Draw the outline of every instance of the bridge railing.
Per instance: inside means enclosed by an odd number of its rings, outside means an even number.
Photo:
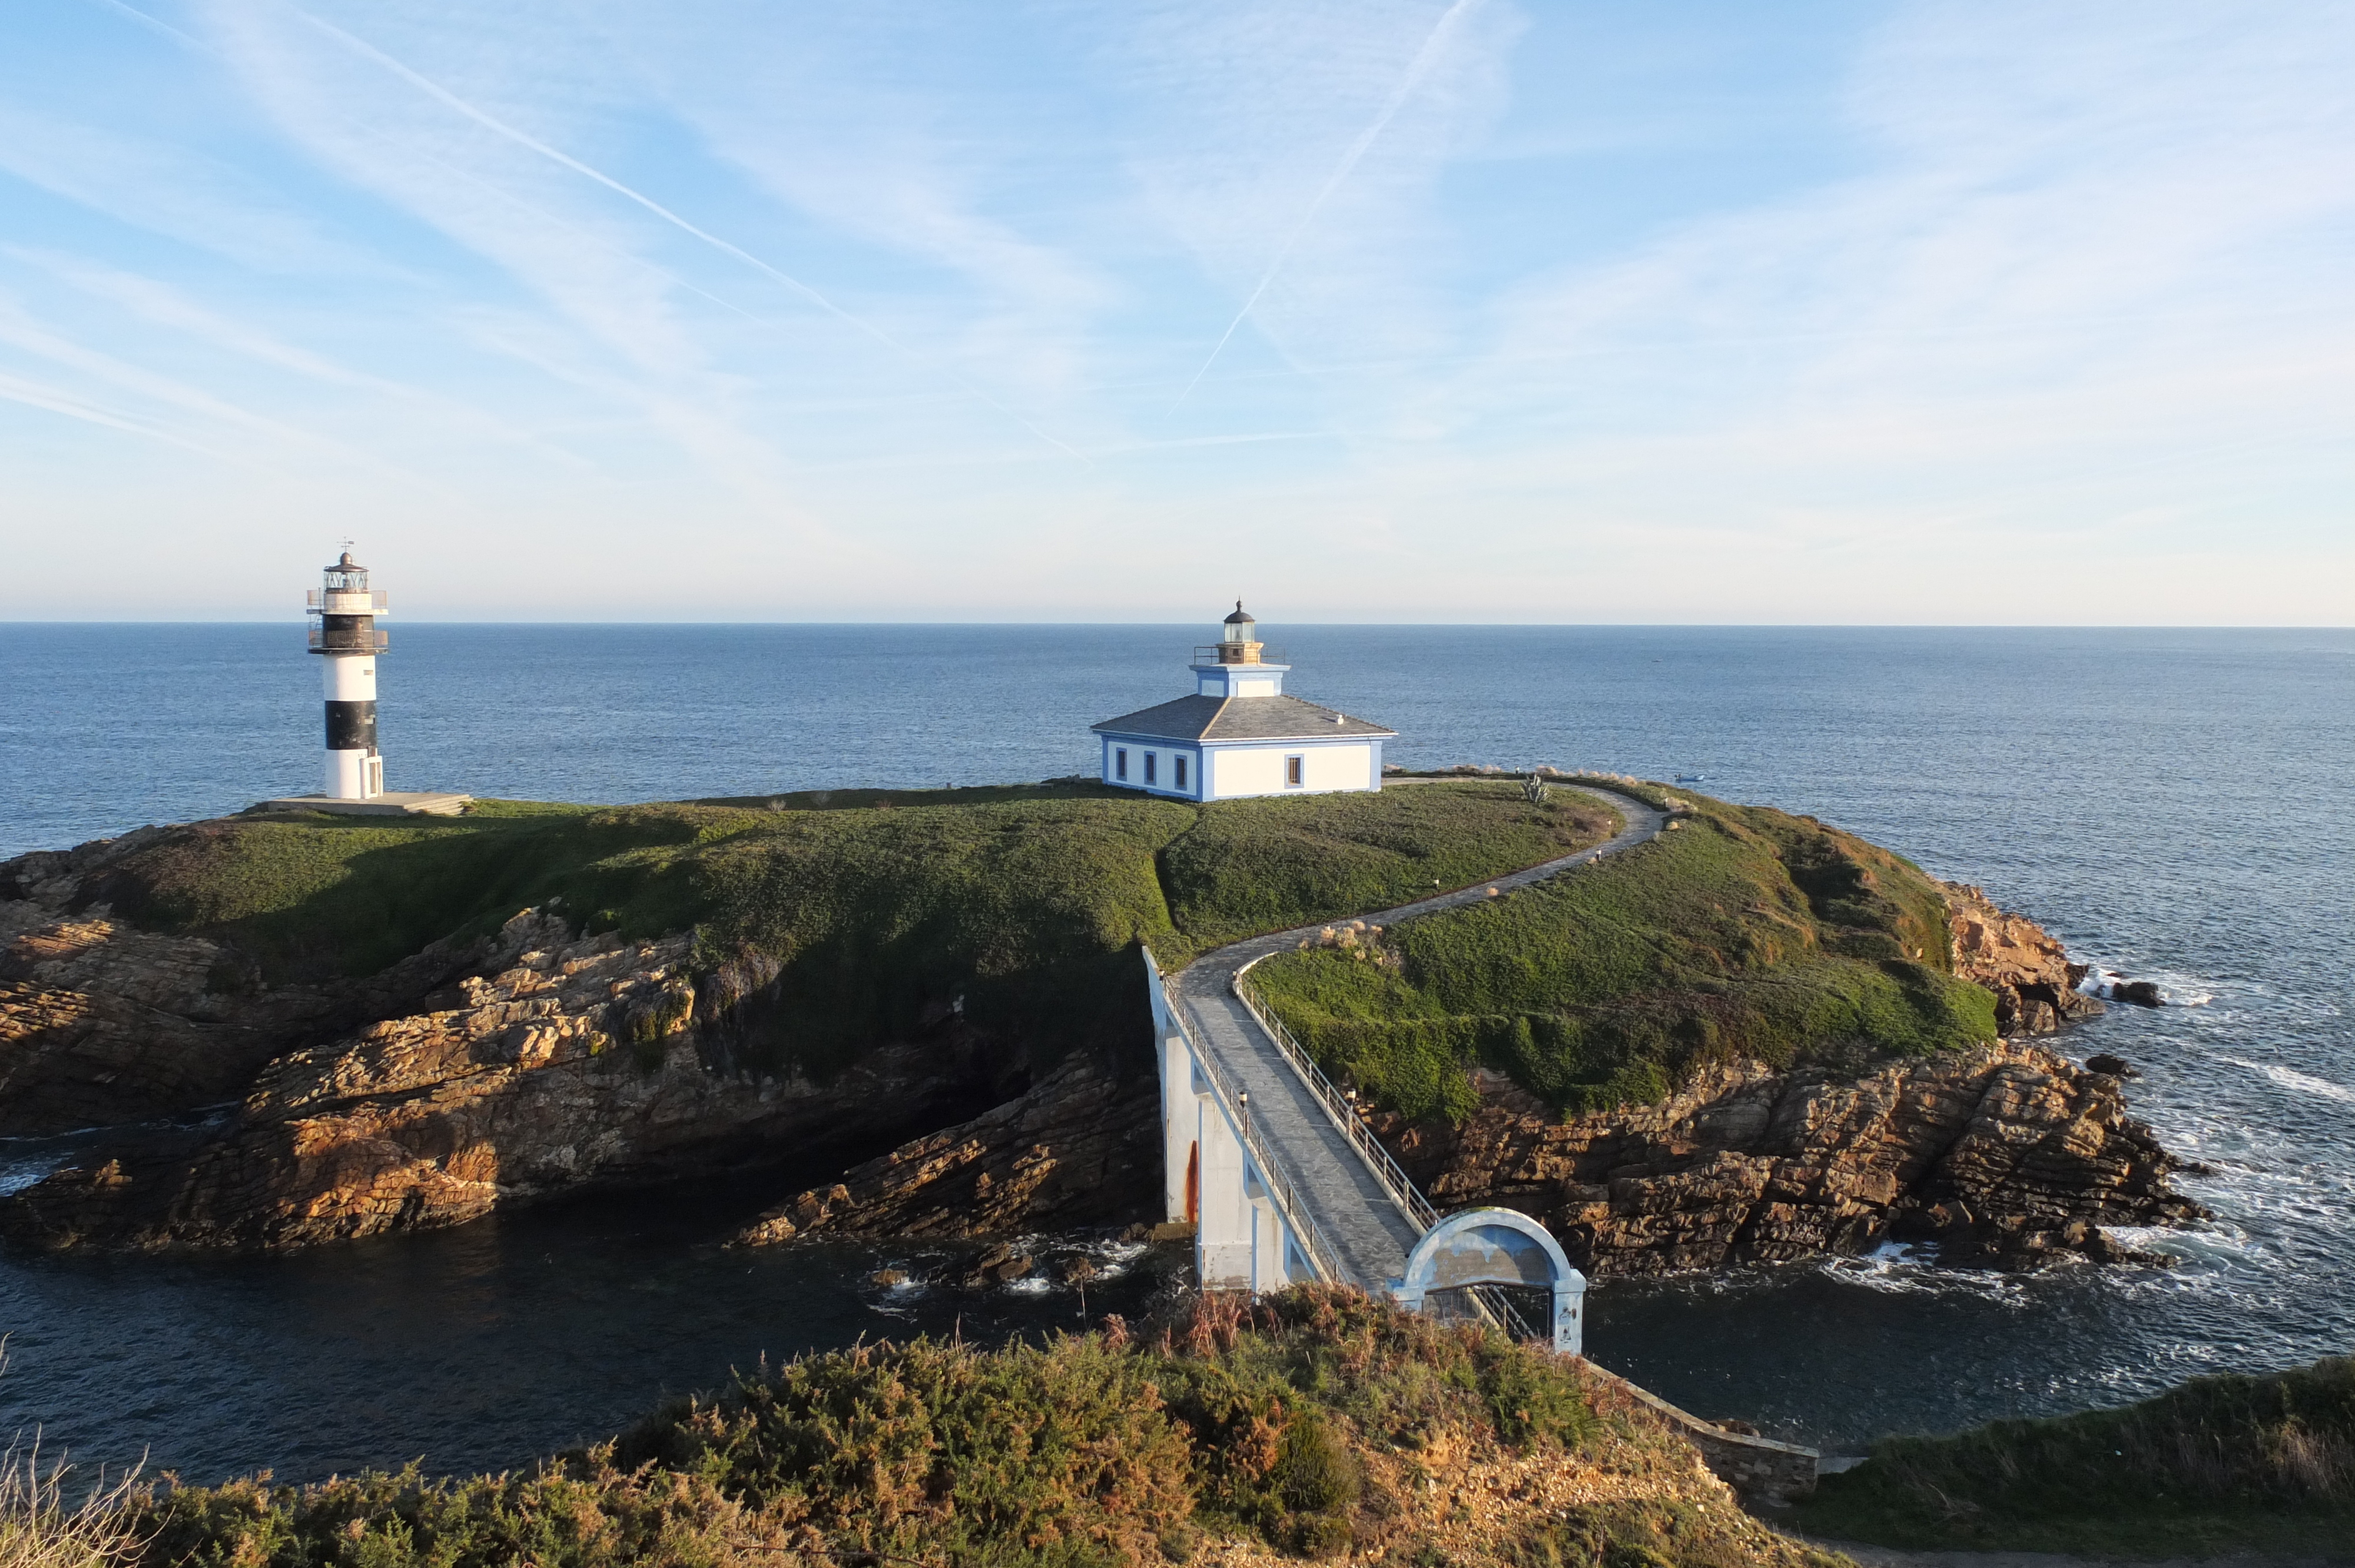
[[[1194,1036],[1180,1012],[1173,1007],[1167,1012],[1171,1022],[1186,1039],[1193,1063],[1210,1084],[1212,1090],[1252,1159],[1261,1178],[1312,1264],[1324,1279],[1347,1284],[1354,1277],[1316,1221],[1310,1207],[1294,1187],[1252,1126],[1238,1086]]]
[[[1354,1103],[1330,1081],[1277,1016],[1259,1000],[1246,978],[1256,959],[1237,971],[1232,983],[1233,993],[1274,1043],[1305,1084],[1316,1094],[1338,1128],[1348,1137],[1396,1205],[1422,1230],[1429,1230],[1441,1216],[1368,1127]]]
[[[1257,959],[1236,971],[1232,991],[1276,1045],[1303,1082],[1315,1093],[1340,1130],[1344,1132],[1395,1203],[1415,1224],[1426,1231],[1437,1223],[1440,1214],[1376,1137],[1348,1096],[1330,1081],[1281,1020],[1257,996],[1245,977]],[[1550,1339],[1529,1323],[1502,1288],[1477,1286],[1466,1292],[1478,1312],[1510,1336],[1525,1340]]]

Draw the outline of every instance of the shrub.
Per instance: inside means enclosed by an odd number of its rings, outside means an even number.
[[[1827,1479],[1802,1514],[1811,1530],[1891,1544],[2107,1552],[2152,1556],[2261,1548],[2296,1552],[2355,1541],[2355,1358],[2333,1358],[2275,1374],[2205,1377],[2131,1406],[2046,1419],[2000,1421],[1945,1438],[1892,1438],[1877,1446],[1866,1465]]]
[[[292,1488],[253,1479],[214,1488],[165,1488],[128,1514],[156,1568],[463,1567],[527,1562],[551,1568],[738,1562],[750,1551],[783,1563],[869,1552],[973,1564],[1104,1564],[1190,1555],[1199,1529],[1250,1530],[1285,1552],[1327,1556],[1348,1547],[1377,1499],[1361,1449],[1429,1442],[1444,1431],[1492,1440],[1507,1435],[1495,1411],[1509,1408],[1513,1443],[1582,1442],[1598,1429],[1579,1366],[1469,1326],[1436,1323],[1331,1287],[1301,1287],[1256,1304],[1211,1298],[1154,1332],[1060,1337],[1046,1344],[985,1351],[932,1341],[869,1346],[801,1360],[743,1378],[719,1398],[683,1401],[614,1442],[557,1460],[528,1475],[433,1481],[412,1468]]]

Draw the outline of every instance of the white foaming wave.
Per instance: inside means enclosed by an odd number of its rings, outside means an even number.
[[[1046,1294],[1051,1287],[1051,1282],[1041,1277],[1033,1275],[1006,1282],[1003,1287],[1009,1294],[1023,1296],[1038,1296]]]
[[[1825,1259],[1818,1266],[1821,1272],[1847,1285],[1891,1295],[1923,1295],[1962,1292],[1997,1300],[2019,1300],[2024,1293],[2015,1277],[1986,1271],[1945,1268],[1931,1261],[1931,1251],[1901,1243],[1884,1243],[1870,1253],[1856,1256]]]
[[[2255,1072],[2283,1087],[2345,1104],[2355,1104],[2355,1088],[2320,1078],[2275,1064],[2255,1062],[2219,1052],[2218,1057]]]
[[[0,1166],[0,1196],[13,1195],[36,1184],[52,1172],[58,1166],[55,1158]]]

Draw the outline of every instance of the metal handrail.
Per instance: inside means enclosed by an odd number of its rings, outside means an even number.
[[[1440,1214],[1359,1116],[1353,1103],[1328,1079],[1283,1022],[1256,996],[1243,978],[1257,959],[1236,971],[1232,991],[1280,1049],[1287,1062],[1316,1096],[1400,1209],[1425,1232],[1437,1224]],[[1476,1310],[1493,1325],[1511,1336],[1529,1340],[1543,1338],[1498,1287],[1474,1287],[1465,1292]]]
[[[1247,669],[1256,664],[1289,665],[1284,651],[1273,645],[1260,644],[1258,658],[1250,663],[1226,661],[1220,656],[1221,648],[1231,649],[1237,645],[1214,643],[1194,646],[1192,662],[1196,665],[1223,665],[1230,668]]]
[[[1300,1077],[1320,1101],[1337,1128],[1347,1136],[1394,1202],[1415,1225],[1427,1232],[1441,1216],[1361,1118],[1352,1102],[1326,1075],[1284,1024],[1257,997],[1243,977],[1260,959],[1255,959],[1236,970],[1231,991],[1275,1044]]]
[[[1525,1340],[1551,1339],[1551,1334],[1541,1335],[1519,1312],[1501,1287],[1491,1286],[1475,1286],[1466,1290],[1476,1306],[1508,1336]]]
[[[1315,1220],[1308,1206],[1293,1187],[1238,1107],[1239,1089],[1190,1031],[1178,1007],[1168,1008],[1170,1020],[1186,1038],[1192,1060],[1203,1072],[1241,1140],[1253,1157],[1263,1181],[1321,1275],[1329,1281],[1347,1283],[1353,1277]]]

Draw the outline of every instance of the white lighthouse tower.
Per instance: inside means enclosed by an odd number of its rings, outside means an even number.
[[[368,569],[356,562],[347,547],[325,571],[323,588],[307,591],[306,610],[319,621],[309,632],[309,651],[322,658],[325,703],[324,793],[263,801],[263,807],[365,814],[457,814],[471,801],[469,795],[436,792],[387,792],[382,758],[378,744],[377,660],[389,648],[388,635],[376,628],[376,619],[389,612],[387,593],[369,588]]]
[[[325,570],[323,588],[308,592],[306,610],[321,622],[310,634],[311,652],[323,656],[325,717],[325,797],[337,801],[363,801],[384,796],[383,761],[378,747],[376,667],[378,656],[388,649],[389,638],[376,628],[375,619],[389,610],[386,592],[368,588],[368,573],[346,550]]]

